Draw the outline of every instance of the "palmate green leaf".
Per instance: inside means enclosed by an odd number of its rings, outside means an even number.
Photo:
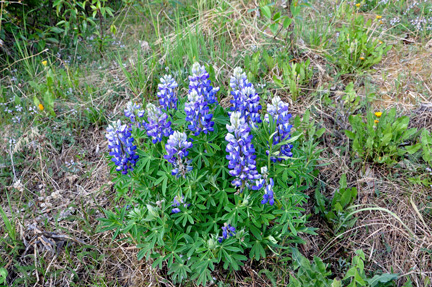
[[[263,247],[260,240],[256,240],[250,251],[249,256],[251,259],[256,258],[254,259],[259,260],[260,258],[264,258],[266,257],[264,248]]]
[[[155,244],[146,243],[145,244],[141,244],[137,245],[137,248],[141,248],[142,249],[138,252],[137,257],[138,260],[142,260],[145,256],[148,260],[150,258],[152,249],[153,249],[154,245]]]
[[[170,276],[171,274],[174,281],[178,281],[180,282],[188,278],[188,273],[192,272],[191,271],[191,269],[185,264],[181,262],[176,262],[169,268],[168,273]]]

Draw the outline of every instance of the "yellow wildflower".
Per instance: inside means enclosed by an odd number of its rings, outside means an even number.
[[[44,109],[44,106],[41,104],[39,104],[38,107],[40,110],[41,111],[45,110]]]
[[[382,112],[375,112],[375,116],[379,118],[382,116]]]
[[[356,7],[358,8],[362,5],[359,3],[355,4]]]
[[[374,120],[374,123],[377,124],[379,123],[379,120]]]
[[[382,16],[378,15],[376,15],[376,19],[378,20],[382,18]]]
[[[45,60],[46,61],[42,61],[42,64],[45,66],[47,66],[47,61]]]
[[[360,57],[360,60],[365,60],[365,58],[364,57]]]

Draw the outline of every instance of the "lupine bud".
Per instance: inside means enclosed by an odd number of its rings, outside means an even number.
[[[171,121],[169,121],[166,113],[162,112],[160,108],[150,103],[149,103],[146,108],[148,119],[147,117],[148,123],[144,123],[145,128],[147,131],[147,135],[152,138],[152,142],[155,144],[161,141],[163,136],[167,137],[171,135],[173,131],[171,127]]]
[[[262,204],[266,204],[267,202],[271,205],[275,204],[274,203],[274,191],[273,193],[274,182],[272,178],[271,179],[270,177],[269,182],[266,186],[265,190],[265,194],[263,195],[263,199],[261,202]]]
[[[228,236],[234,236],[236,234],[236,230],[235,227],[234,227],[229,224],[225,223],[223,227],[222,228],[222,237],[221,237],[218,239],[219,243],[223,243],[222,242],[225,238],[226,240]]]
[[[162,83],[158,84],[159,93],[158,91],[157,95],[159,98],[159,102],[162,108],[166,110],[173,109],[177,110],[177,103],[178,101],[177,96],[175,92],[175,87],[176,89],[178,85],[177,83],[171,75],[166,75],[159,79],[161,80],[159,81]]]
[[[272,103],[267,105],[267,113],[265,117],[265,120],[268,124],[271,116],[276,123],[276,133],[273,137],[273,147],[279,143],[287,140],[291,138],[291,131],[292,125],[288,124],[292,116],[292,115],[288,113],[288,109],[289,105],[281,100],[277,95],[272,99]],[[291,153],[292,146],[291,144],[281,145],[278,156],[272,156],[271,159],[273,162],[277,161],[281,161],[285,159],[285,157],[292,157],[292,151]],[[267,155],[269,152],[267,150]]]
[[[185,133],[181,133],[176,130],[169,138],[165,147],[168,154],[163,157],[169,161],[173,166],[172,175],[176,175],[179,177],[180,175],[184,177],[186,173],[192,170],[192,168],[190,165],[191,161],[187,160],[186,158],[189,152],[186,150],[192,147],[192,143],[187,141],[187,137]]]
[[[189,93],[191,93],[194,89],[198,95],[202,95],[205,101],[209,104],[217,103],[217,99],[216,94],[219,91],[219,87],[212,87],[209,78],[210,77],[204,66],[202,66],[197,62],[195,62],[192,67],[192,75],[188,77],[190,81],[189,86]]]
[[[185,208],[187,208],[189,205],[190,207],[190,204],[184,203],[184,196],[177,196],[175,197],[174,197],[172,206],[176,208],[174,208],[172,209],[172,213],[179,213],[181,210],[178,208],[182,203]]]
[[[126,106],[125,110],[124,111],[124,115],[129,118],[132,123],[135,123],[136,121],[136,117],[141,118],[144,116],[144,111],[139,109],[142,107],[136,103],[134,103],[131,101],[129,101]]]
[[[126,125],[121,124],[120,120],[117,121],[108,126],[106,138],[108,139],[108,148],[112,151],[108,154],[112,156],[112,160],[117,166],[116,170],[120,171],[124,174],[127,174],[129,170],[133,170],[133,168],[136,164],[139,157],[135,151],[137,147],[133,143],[134,139],[131,135],[131,128]]]

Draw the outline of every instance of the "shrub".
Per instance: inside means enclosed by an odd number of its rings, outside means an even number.
[[[302,135],[292,136],[288,104],[275,96],[267,106],[265,116],[261,115],[262,107],[260,98],[242,70],[236,67],[230,82],[233,97],[230,112],[219,105],[217,96],[218,88],[212,87],[204,66],[194,63],[187,97],[178,97],[176,93],[177,83],[169,76],[162,77],[158,95],[160,107],[148,102],[144,111],[139,104],[128,103],[125,113],[128,122],[116,121],[107,129],[115,186],[119,196],[127,200],[126,206],[117,208],[116,212],[105,211],[106,218],[101,219],[104,230],[115,230],[115,237],[122,233],[141,249],[137,257],[153,261],[153,267],[167,266],[172,280],[176,283],[188,278],[204,285],[212,280],[211,273],[219,263],[226,269],[238,270],[248,258],[256,260],[265,257],[267,251],[280,247],[283,243],[302,242],[299,232],[314,232],[304,226],[306,219],[300,206],[306,201],[306,196],[296,190],[301,190],[299,183],[311,176],[302,173],[296,174],[301,168],[308,170],[308,166],[314,159],[302,157],[292,144]],[[308,163],[295,163],[301,159]],[[298,158],[290,159],[296,153]]]

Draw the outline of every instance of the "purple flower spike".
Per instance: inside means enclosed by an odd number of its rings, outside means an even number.
[[[217,99],[216,95],[219,90],[219,87],[212,87],[209,78],[210,77],[204,66],[202,66],[197,62],[195,62],[192,67],[192,75],[188,77],[190,81],[189,86],[189,93],[191,93],[194,89],[198,95],[202,95],[205,101],[209,104],[217,103]]]
[[[209,108],[207,103],[205,100],[203,95],[198,94],[196,90],[192,90],[188,95],[188,100],[185,105],[186,121],[189,121],[190,123],[188,126],[189,129],[194,132],[194,135],[197,136],[202,132],[206,134],[210,132],[214,131],[214,123],[212,120],[213,114],[209,113]]]
[[[181,133],[176,130],[169,138],[165,147],[168,154],[163,157],[169,161],[173,166],[172,175],[181,176],[185,177],[186,173],[192,170],[192,168],[190,165],[191,161],[186,159],[189,153],[187,149],[192,148],[192,143],[187,141],[187,137],[185,133]]]
[[[222,243],[223,240],[228,238],[228,236],[234,236],[236,234],[236,230],[235,227],[234,227],[229,224],[225,223],[223,227],[222,228],[222,237],[221,237],[218,239],[219,243]]]
[[[121,124],[120,120],[116,121],[118,122],[114,122],[108,126],[107,131],[106,137],[108,140],[108,147],[110,150],[109,156],[110,154],[112,156],[112,160],[117,166],[116,170],[122,172],[122,174],[127,174],[129,170],[132,171],[139,157],[135,151],[137,147],[133,143],[134,139],[131,135],[131,128],[126,125]]]
[[[234,90],[230,93],[234,96],[233,97],[231,110],[240,112],[242,116],[244,116],[249,125],[256,124],[261,122],[261,120],[259,112],[262,108],[260,104],[260,97],[256,92],[252,83],[249,82],[246,75],[241,68],[237,67],[234,71],[233,75],[230,80],[230,87]]]
[[[157,95],[159,98],[159,102],[162,108],[166,110],[173,109],[177,110],[177,104],[178,100],[177,96],[175,92],[175,87],[176,89],[178,85],[177,83],[171,75],[166,75],[161,78],[160,79],[160,84],[158,84],[159,93],[158,91]]]
[[[261,202],[261,204],[266,204],[267,202],[271,205],[275,204],[274,203],[274,191],[273,193],[274,182],[272,178],[269,179],[269,183],[265,188],[265,194],[263,195],[263,199]]]
[[[231,125],[227,125],[228,133],[225,138],[228,142],[226,149],[228,154],[226,157],[229,161],[228,167],[230,170],[230,175],[236,178],[232,182],[233,185],[239,187],[241,192],[242,192],[245,186],[250,187],[255,182],[261,178],[261,176],[256,169],[256,159],[254,146],[251,142],[253,137],[250,133],[250,128],[249,126],[239,112],[233,112],[230,116],[230,121]]]
[[[289,105],[281,100],[280,97],[277,96],[272,99],[272,103],[267,105],[267,113],[265,116],[265,120],[268,124],[271,116],[276,123],[276,133],[273,138],[273,145],[277,145],[279,143],[287,140],[291,138],[291,131],[292,125],[288,124],[292,116],[292,115],[288,113],[288,109]],[[291,150],[293,146],[291,144],[281,145],[279,152],[279,156],[272,156],[271,159],[273,162],[285,160],[287,156],[288,157],[292,157],[292,153]]]
[[[148,123],[144,123],[145,128],[147,131],[147,135],[152,138],[152,142],[155,144],[161,141],[163,136],[167,137],[171,135],[173,131],[171,127],[171,121],[169,121],[166,113],[162,112],[160,108],[150,103],[147,106]]]

